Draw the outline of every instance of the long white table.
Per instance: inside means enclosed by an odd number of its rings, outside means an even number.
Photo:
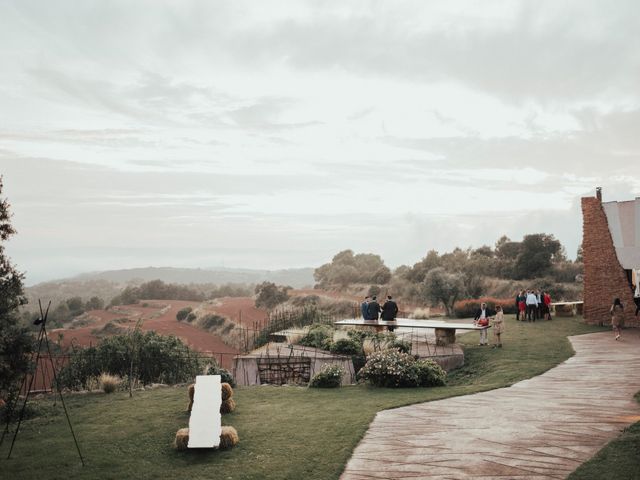
[[[379,331],[389,327],[396,328],[429,328],[435,330],[436,344],[442,346],[455,343],[455,339],[456,330],[475,330],[479,331],[488,329],[491,326],[478,326],[471,324],[459,322],[450,322],[435,320],[422,320],[402,318],[398,318],[393,321],[377,320],[351,319],[347,319],[334,322],[337,326],[367,326],[372,327]]]

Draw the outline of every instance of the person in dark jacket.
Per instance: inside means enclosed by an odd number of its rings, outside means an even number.
[[[387,321],[395,321],[398,311],[398,307],[395,301],[393,301],[392,297],[389,295],[386,300],[382,307],[381,319]],[[387,327],[388,331],[393,332],[396,327],[389,325]]]
[[[367,320],[376,320],[376,322],[379,318],[379,315],[381,311],[381,307],[377,301],[377,297],[373,296],[368,304],[367,309],[368,316]]]
[[[476,312],[474,319],[474,324],[478,326],[489,326],[489,318],[494,313],[490,311],[486,303],[481,303],[480,308]],[[488,345],[488,340],[487,329],[480,330],[480,346]]]
[[[365,296],[364,300],[361,305],[361,311],[362,317],[364,320],[368,320],[368,306],[370,297],[368,296],[369,295]]]

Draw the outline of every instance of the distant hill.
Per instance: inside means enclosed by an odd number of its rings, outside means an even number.
[[[149,267],[88,273],[69,278],[40,283],[25,289],[25,293],[30,303],[24,307],[28,310],[36,310],[38,298],[46,301],[51,300],[54,307],[61,301],[70,297],[79,296],[85,301],[93,296],[97,296],[108,302],[115,296],[119,294],[126,285],[137,284],[158,279],[166,283],[212,285],[220,285],[230,283],[256,284],[265,281],[270,281],[280,285],[288,285],[295,288],[311,287],[314,283],[313,274],[314,268],[306,268],[279,270],[260,270],[219,268],[210,270],[206,269],[173,268],[169,267]]]
[[[138,268],[89,273],[79,275],[70,279],[83,281],[90,280],[104,280],[116,283],[139,283],[159,279],[167,283],[190,284],[207,284],[246,283],[251,284],[269,281],[279,284],[300,288],[308,287],[314,285],[313,268],[306,268],[275,270],[234,269],[230,268],[202,269],[163,267],[148,267],[144,268]]]

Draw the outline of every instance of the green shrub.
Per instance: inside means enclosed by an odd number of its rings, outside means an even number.
[[[199,320],[199,325],[204,329],[208,330],[212,329],[216,329],[217,327],[222,326],[225,322],[225,318],[221,316],[213,314],[209,314]]]
[[[185,320],[190,313],[192,312],[192,308],[190,307],[186,307],[179,310],[176,315],[176,319],[179,321]]]
[[[375,386],[393,388],[443,385],[447,374],[434,362],[430,360],[416,360],[413,356],[395,349],[391,349],[375,353],[369,356],[365,365],[358,373],[359,378]]]
[[[333,329],[330,325],[314,324],[309,329],[307,333],[300,339],[299,344],[305,346],[323,349],[327,349],[331,346],[333,335]]]
[[[483,298],[475,299],[470,299],[458,301],[454,304],[454,315],[458,318],[466,318],[473,317],[478,309],[480,308],[481,303],[486,303],[489,310],[495,311],[495,305],[501,305],[505,314],[512,314],[516,313],[515,298],[499,299],[488,297]]]
[[[410,342],[404,340],[394,339],[388,346],[389,349],[396,349],[403,353],[411,353],[412,349],[412,346]]]
[[[186,321],[189,322],[193,322],[197,317],[195,313],[191,312],[186,316]]]
[[[340,387],[345,371],[340,365],[327,364],[317,373],[313,377],[310,382],[309,387],[316,388],[335,388]]]
[[[217,365],[212,365],[207,368],[206,373],[208,375],[221,375],[221,383],[229,383],[231,387],[236,387],[235,381],[231,373],[227,370]]]
[[[330,345],[330,351],[333,353],[352,356],[360,354],[362,351],[362,343],[350,338],[341,339]]]
[[[175,384],[190,381],[203,371],[204,364],[199,355],[174,336],[162,336],[153,331],[145,332],[136,331],[134,333],[103,338],[96,346],[73,349],[69,363],[59,372],[58,379],[62,387],[72,389],[85,389],[89,379],[97,377],[104,371],[122,377],[129,376],[133,356],[134,375],[142,384],[157,383]]]

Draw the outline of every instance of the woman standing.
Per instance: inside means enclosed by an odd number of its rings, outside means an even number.
[[[501,335],[504,331],[504,314],[501,306],[496,304],[496,314],[493,320],[493,330],[494,338],[496,343],[494,343],[493,348],[502,348]]]
[[[610,310],[611,316],[611,322],[614,332],[616,333],[615,340],[619,340],[621,336],[621,330],[624,325],[624,315],[623,306],[619,298],[616,298],[613,303]]]
[[[526,293],[523,289],[519,294],[518,299],[518,308],[520,321],[525,321],[526,303]]]

